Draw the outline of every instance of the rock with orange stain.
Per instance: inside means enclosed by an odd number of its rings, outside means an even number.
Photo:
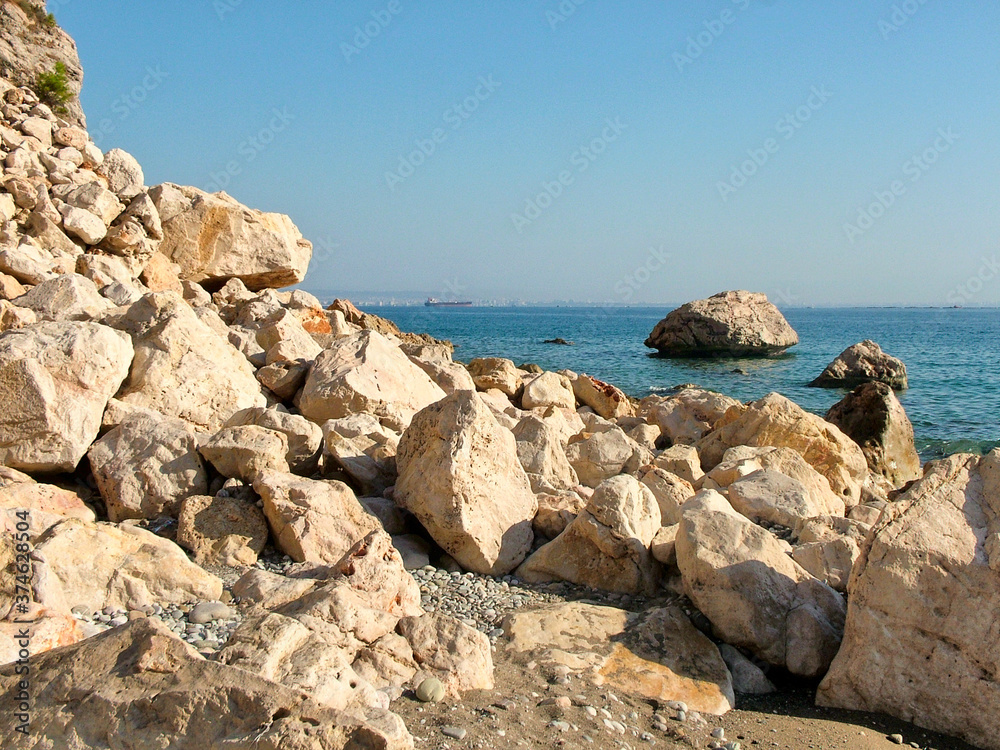
[[[34,656],[52,649],[70,645],[82,640],[85,636],[77,620],[71,615],[61,613],[30,604],[32,612],[12,615],[6,621],[0,622],[0,664],[6,664],[19,660],[23,648],[27,649],[29,656]]]
[[[614,608],[575,602],[511,614],[503,623],[507,649],[533,659],[545,669],[568,668],[599,685],[607,685],[632,695],[661,702],[682,701],[692,710],[721,716],[736,705],[731,676],[720,653],[712,641],[695,628],[681,610],[675,607],[652,609],[642,613],[630,613]]]

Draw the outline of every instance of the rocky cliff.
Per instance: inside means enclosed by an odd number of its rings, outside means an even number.
[[[85,125],[85,119],[79,98],[83,80],[83,73],[75,41],[57,25],[54,18],[48,14],[44,0],[0,0],[0,76],[18,85],[36,85],[39,75],[54,74],[60,64],[64,70],[68,98],[60,104],[66,108],[62,116],[72,124]]]

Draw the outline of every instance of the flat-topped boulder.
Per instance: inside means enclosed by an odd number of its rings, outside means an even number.
[[[304,239],[288,216],[252,210],[224,193],[209,194],[196,188],[165,183],[150,189],[150,195],[160,215],[164,237],[158,251],[181,268],[181,278],[197,282],[208,287],[220,287],[230,278],[238,278],[251,290],[289,286],[303,281],[312,253],[311,243]]]
[[[678,357],[749,357],[779,354],[799,341],[798,335],[781,313],[763,294],[739,290],[723,292],[708,298],[688,303],[673,311],[657,324],[645,342],[646,346],[657,350],[661,356]]]
[[[908,386],[906,366],[901,360],[884,352],[878,344],[871,340],[865,340],[846,349],[828,365],[821,375],[809,384],[810,387],[845,388],[852,388],[867,382],[881,382],[896,390],[905,390]]]

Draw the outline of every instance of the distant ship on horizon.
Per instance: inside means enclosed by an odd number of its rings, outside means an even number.
[[[471,307],[473,303],[470,301],[442,301],[432,297],[427,299],[427,301],[423,304],[428,307]]]

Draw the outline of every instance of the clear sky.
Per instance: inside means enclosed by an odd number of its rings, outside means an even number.
[[[90,128],[101,148],[123,147],[142,162],[149,185],[167,181],[226,191],[250,206],[289,214],[317,250],[305,287],[338,291],[412,290],[441,297],[645,303],[681,302],[735,287],[763,291],[781,305],[931,304],[996,305],[1000,300],[1000,43],[1000,5],[990,0],[870,0],[861,3],[778,0],[537,0],[295,0],[174,0],[170,2],[50,0],[49,8],[77,41],[85,72],[83,101]]]

